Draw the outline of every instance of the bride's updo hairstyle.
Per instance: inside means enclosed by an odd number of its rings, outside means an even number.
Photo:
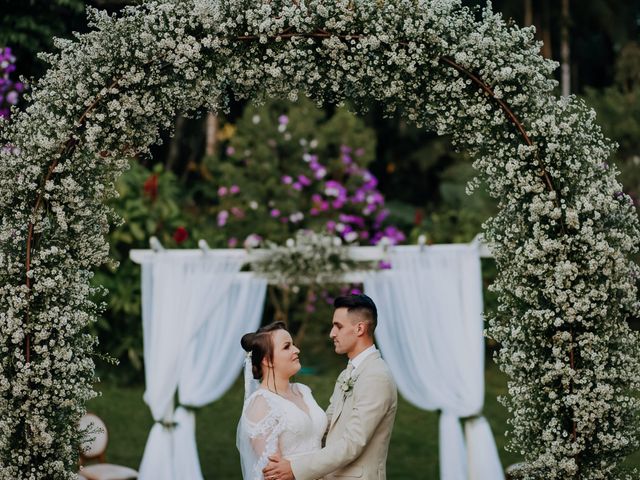
[[[286,330],[286,326],[284,322],[274,322],[260,328],[254,333],[248,333],[244,335],[241,340],[241,345],[244,350],[251,353],[253,379],[261,380],[264,374],[263,371],[262,360],[266,357],[271,364],[273,361],[274,347],[271,333],[278,330]]]

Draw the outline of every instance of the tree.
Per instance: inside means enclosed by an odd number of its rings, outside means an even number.
[[[640,48],[636,42],[630,42],[621,51],[616,64],[615,77],[616,81],[614,85],[603,90],[587,89],[585,96],[586,101],[596,110],[600,123],[603,127],[604,133],[619,145],[613,160],[614,166],[621,171],[621,176],[624,180],[625,190],[634,200],[637,206],[639,204],[640,190]],[[603,164],[602,168],[609,169],[609,164]]]

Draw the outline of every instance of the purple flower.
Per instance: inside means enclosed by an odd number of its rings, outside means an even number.
[[[355,151],[355,155],[358,157],[360,157],[364,155],[365,153],[365,149],[361,147]]]
[[[232,215],[237,218],[244,218],[245,214],[243,209],[236,207],[232,207],[231,210]]]
[[[254,248],[258,246],[259,246],[263,239],[260,235],[253,233],[249,235],[245,238],[244,244],[245,248]]]
[[[284,184],[291,184],[293,180],[291,176],[287,175],[285,175],[281,177],[281,182]]]
[[[343,154],[342,157],[342,163],[345,165],[350,165],[352,162],[352,160],[350,156],[346,154]]]
[[[16,105],[18,102],[18,92],[14,91],[10,91],[6,96],[6,102],[12,105]]]
[[[240,187],[237,185],[232,185],[229,190],[231,194],[236,194],[240,192]]]
[[[392,267],[391,263],[383,260],[380,260],[378,264],[378,268],[382,270],[387,269],[391,269]]]
[[[353,242],[358,239],[359,235],[358,236],[358,232],[352,230],[344,234],[343,237],[346,242],[349,243]]]
[[[340,146],[340,152],[344,154],[347,154],[351,152],[352,150],[352,148],[344,144]]]
[[[352,295],[358,295],[362,294],[362,291],[358,288],[352,288],[349,293]]]
[[[324,193],[328,196],[337,197],[344,195],[346,196],[346,190],[344,186],[340,183],[334,180],[330,180],[326,182],[325,187]]]
[[[322,198],[319,194],[312,194],[312,202],[313,206],[311,210],[312,215],[316,215],[320,212],[325,211],[329,209],[329,203]]]
[[[339,217],[340,221],[346,223],[350,223],[358,226],[362,228],[364,228],[365,222],[363,218],[359,216],[355,215],[340,214]]]
[[[325,177],[327,173],[327,171],[325,167],[319,163],[315,161],[312,161],[309,166],[310,168],[314,173],[314,177],[317,179],[321,179]]]
[[[355,193],[351,200],[354,203],[360,203],[364,202],[366,198],[366,194],[364,190],[360,189],[357,189]]]
[[[229,213],[225,210],[223,210],[218,213],[217,218],[217,224],[220,228],[221,227],[225,225],[229,216]]]
[[[363,184],[363,189],[368,190],[372,190],[376,188],[378,184],[378,182],[377,178],[371,175],[369,179]]]
[[[324,167],[320,167],[322,168],[317,169],[314,174],[315,178],[319,180],[325,177],[327,172],[325,168]]]
[[[336,229],[336,222],[332,220],[328,220],[326,224],[326,227],[329,232],[334,232]]]
[[[375,245],[379,243],[385,236],[393,246],[405,240],[406,238],[404,234],[394,226],[387,226],[384,230],[375,234],[371,242]]]
[[[218,190],[218,196],[223,197],[226,195],[227,195],[228,191],[227,187],[223,186],[221,186]]]
[[[300,174],[302,175],[298,175],[298,181],[301,185],[305,186],[309,186],[312,183],[310,179],[304,175]]]
[[[374,212],[376,210],[376,206],[374,205],[369,204],[368,206],[367,204],[363,210],[362,209],[363,215],[367,216]]]
[[[383,209],[385,210],[382,210],[376,215],[374,223],[374,228],[379,229],[382,224],[383,221],[387,218],[389,214],[389,210]]]
[[[270,216],[274,218],[279,217],[281,212],[280,211],[280,210],[273,208],[270,212]]]
[[[297,191],[301,191],[303,188],[303,187],[300,182],[295,182],[292,184],[292,188]]]
[[[228,247],[230,248],[234,248],[236,247],[238,243],[238,239],[236,237],[232,237],[228,239]]]
[[[376,192],[374,192],[367,196],[366,200],[367,204],[380,205],[384,204],[384,198],[380,192],[374,191]]]
[[[226,149],[226,154],[229,156],[231,156],[235,154],[235,150],[234,147],[230,146],[229,145]]]
[[[278,123],[281,125],[287,125],[289,122],[289,117],[283,114],[278,117]]]

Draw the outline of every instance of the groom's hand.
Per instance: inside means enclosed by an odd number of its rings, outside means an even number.
[[[269,457],[269,463],[263,470],[264,480],[295,480],[290,463],[287,459],[283,458],[277,454]]]

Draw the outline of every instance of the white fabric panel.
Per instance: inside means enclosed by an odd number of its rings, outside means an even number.
[[[441,480],[456,480],[467,479],[468,466],[467,463],[467,450],[465,444],[464,434],[458,417],[445,411],[440,414],[439,425],[439,446],[440,476]]]
[[[244,333],[256,331],[260,325],[263,311],[267,285],[266,280],[254,277],[237,277],[230,286],[224,299],[216,305],[209,314],[209,319],[194,335],[185,353],[185,362],[179,384],[179,401],[184,405],[199,407],[217,400],[233,385],[243,364],[245,353],[240,344],[240,339]]]
[[[237,377],[242,365],[243,352],[239,343],[242,334],[257,329],[261,318],[266,288],[266,281],[238,275],[242,262],[240,258],[210,257],[183,259],[159,252],[151,264],[143,264],[142,271],[143,330],[146,386],[144,397],[156,422],[150,433],[139,471],[140,480],[170,480],[186,478],[197,480],[202,479],[195,440],[195,417],[193,412],[180,407],[173,413],[173,400],[178,389],[181,404],[192,406],[202,406],[221,397]],[[163,425],[160,419],[174,427]]]
[[[502,472],[502,466],[500,462],[497,449],[491,429],[487,421],[484,417],[478,417],[465,422],[465,430],[467,442],[467,453],[469,468],[469,480],[480,480],[496,478],[503,478],[502,473],[498,477],[498,472]]]
[[[415,406],[428,410],[441,410],[440,427],[440,458],[441,480],[469,480],[472,468],[483,472],[481,479],[492,480],[504,478],[490,430],[474,429],[465,439],[458,418],[479,414],[482,410],[484,398],[484,350],[482,308],[482,283],[478,247],[474,245],[439,245],[423,249],[407,247],[390,252],[391,269],[368,275],[364,284],[365,292],[373,298],[378,308],[379,321],[376,337],[382,353],[389,365],[402,395]],[[490,453],[491,449],[476,445],[482,436],[482,442],[489,442],[495,452],[482,462],[476,452],[482,451]],[[467,449],[471,460],[467,469]]]

